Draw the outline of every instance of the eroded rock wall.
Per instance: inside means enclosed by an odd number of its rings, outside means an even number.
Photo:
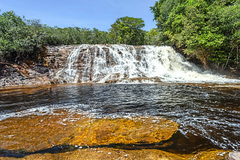
[[[68,56],[71,52],[76,46],[72,45],[68,46],[65,45],[61,46],[47,46],[46,49],[46,55],[44,58],[42,63],[35,63],[29,60],[24,63],[18,64],[4,63],[0,63],[0,87],[17,86],[34,85],[51,84],[52,82],[52,74],[63,68],[65,66],[67,59]]]
[[[35,85],[55,84],[60,83],[70,83],[73,81],[66,81],[64,77],[66,77],[66,73],[61,73],[61,75],[57,77],[57,73],[65,68],[66,68],[68,61],[68,57],[72,52],[75,49],[79,48],[80,45],[63,45],[61,46],[46,46],[46,53],[43,59],[42,63],[35,63],[29,60],[23,63],[19,64],[4,63],[0,63],[0,87],[18,86]],[[93,63],[94,59],[99,57],[101,53],[100,54],[99,48],[90,45],[80,50],[77,61],[73,64],[77,69],[78,79],[76,83],[91,82],[93,78]],[[111,56],[109,56],[109,49],[110,45],[101,45],[103,49],[106,53],[106,60],[109,65],[114,65],[114,61],[113,61]],[[143,47],[141,46],[133,46],[138,53]],[[101,77],[101,75],[98,77],[102,78],[107,75],[103,74]],[[116,79],[120,75],[115,75]],[[119,50],[118,54],[122,54]],[[99,79],[95,80],[99,82]],[[142,57],[138,57],[139,59]]]

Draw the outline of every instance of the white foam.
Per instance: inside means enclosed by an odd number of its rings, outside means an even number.
[[[78,113],[82,115],[87,115],[90,117],[94,117],[97,112],[97,110],[91,108],[87,105],[83,104],[67,105],[62,105],[56,104],[58,105],[41,106],[42,107],[31,108],[16,112],[8,113],[2,113],[0,116],[0,121],[5,120],[3,119],[18,117],[23,117],[31,115],[58,115],[59,113],[54,111],[60,109],[67,109],[67,110],[70,114],[73,113]],[[85,111],[84,107],[85,108],[89,108],[88,111]]]
[[[69,56],[67,60],[67,64],[64,69],[60,70],[56,75],[55,78],[70,83],[82,82],[83,83],[92,81],[98,83],[104,83],[108,81],[113,81],[117,83],[157,83],[153,78],[157,78],[164,82],[199,83],[211,82],[212,83],[240,83],[240,80],[227,78],[221,75],[215,75],[208,71],[203,72],[200,68],[189,62],[180,54],[176,52],[171,46],[140,46],[136,47],[127,45],[88,45],[84,44],[75,49]],[[80,57],[85,57],[81,65],[81,68],[77,62]],[[148,80],[137,81],[133,78],[148,78]]]

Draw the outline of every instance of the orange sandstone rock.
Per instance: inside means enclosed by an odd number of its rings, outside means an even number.
[[[115,149],[111,148],[110,148],[94,148],[90,149],[82,149],[68,152],[52,154],[48,153],[42,154],[34,154],[26,156],[23,158],[1,157],[0,156],[0,160],[10,160],[14,159],[23,160],[31,160],[35,159],[40,160],[56,160],[61,159],[74,160],[78,159],[83,160],[96,160],[111,159],[137,160],[190,160],[203,160],[201,159],[208,160],[224,160],[224,155],[227,155],[226,151],[220,150],[207,151],[203,151],[193,155],[181,154],[183,155],[177,154],[175,154],[155,149],[132,150]]]
[[[23,148],[28,152],[32,152],[45,149],[52,148],[51,146],[68,144],[81,146],[86,145],[91,146],[95,145],[124,144],[146,144],[157,143],[170,138],[177,130],[178,126],[175,122],[159,117],[136,117],[131,119],[127,118],[119,118],[115,119],[107,118],[100,119],[92,118],[63,110],[55,110],[54,115],[43,115],[41,116],[33,115],[22,117],[11,118],[1,121],[0,122],[0,149],[11,150],[17,150]]]
[[[122,144],[148,144],[157,143],[162,141],[167,140],[172,137],[173,134],[177,131],[178,125],[174,122],[163,118],[155,117],[147,117],[149,118],[142,117],[132,118],[132,119],[125,118],[109,119],[111,118],[97,119],[83,124],[73,136],[67,142],[73,145],[90,145],[88,146],[97,145]]]

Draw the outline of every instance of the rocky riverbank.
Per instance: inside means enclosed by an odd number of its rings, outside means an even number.
[[[16,86],[37,85],[64,83],[82,83],[95,82],[112,83],[130,81],[134,81],[145,82],[149,81],[154,82],[161,82],[162,80],[161,76],[166,76],[160,74],[160,76],[148,75],[151,72],[155,72],[155,66],[150,66],[153,62],[147,61],[146,51],[151,55],[151,49],[143,46],[130,46],[92,45],[86,45],[80,49],[78,54],[74,55],[71,60],[75,59],[77,60],[69,62],[68,58],[74,49],[78,49],[79,45],[65,45],[61,46],[50,46],[46,47],[45,56],[43,58],[41,63],[38,63],[28,60],[19,64],[7,63],[0,63],[0,87]],[[163,67],[168,67],[163,73],[170,70],[174,67],[171,63],[175,64],[175,69],[170,73],[166,73],[167,78],[172,75],[179,74],[175,71],[182,67],[187,67],[182,70],[190,70],[194,69],[194,66],[190,66],[190,62],[187,66],[185,61],[178,61],[175,59],[181,59],[179,56],[171,58],[164,56],[176,55],[175,52],[168,55],[174,49],[166,48],[158,53],[166,52],[162,56],[168,59],[161,59],[160,56],[159,65],[166,62]],[[220,72],[231,78],[238,78],[240,74],[237,69],[230,71]],[[70,64],[72,68],[68,70],[68,64]],[[193,74],[190,78],[198,76]],[[176,78],[181,80],[181,76]],[[134,62],[138,60],[138,64]],[[111,72],[111,76],[107,74]],[[185,75],[188,76],[190,73]],[[153,57],[152,61],[154,61]]]
[[[38,65],[34,66],[29,66],[26,64],[21,65],[11,64],[0,64],[0,87],[16,86],[35,85],[48,84],[50,83],[49,74],[49,67]]]
[[[46,52],[44,59],[42,63],[35,63],[32,61],[27,61],[23,63],[19,64],[7,63],[1,63],[0,61],[0,87],[18,86],[37,85],[42,85],[49,84],[53,83],[52,78],[52,74],[61,69],[65,64],[68,56],[71,52],[76,46],[48,46]]]

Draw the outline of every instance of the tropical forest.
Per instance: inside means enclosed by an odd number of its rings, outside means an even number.
[[[104,159],[133,160],[240,160],[240,154],[240,0],[155,0],[150,7],[150,0],[115,1],[111,0],[91,1],[83,1],[73,0],[64,2],[44,1],[34,1],[25,0],[12,2],[2,0],[0,4],[4,8],[17,6],[15,10],[0,11],[0,160],[64,159],[73,160],[100,160]],[[41,19],[30,19],[17,13],[31,13],[56,22],[61,21],[61,27],[42,23]],[[145,29],[150,22],[144,16],[148,13],[152,16],[153,28]],[[79,22],[82,26],[75,25],[68,26],[72,21],[68,19]],[[105,30],[100,30],[101,24],[109,27]],[[89,28],[83,27],[85,23],[94,25]],[[143,7],[148,7],[149,11],[145,13]],[[54,16],[50,16],[50,9]],[[75,11],[71,12],[69,8]]]

